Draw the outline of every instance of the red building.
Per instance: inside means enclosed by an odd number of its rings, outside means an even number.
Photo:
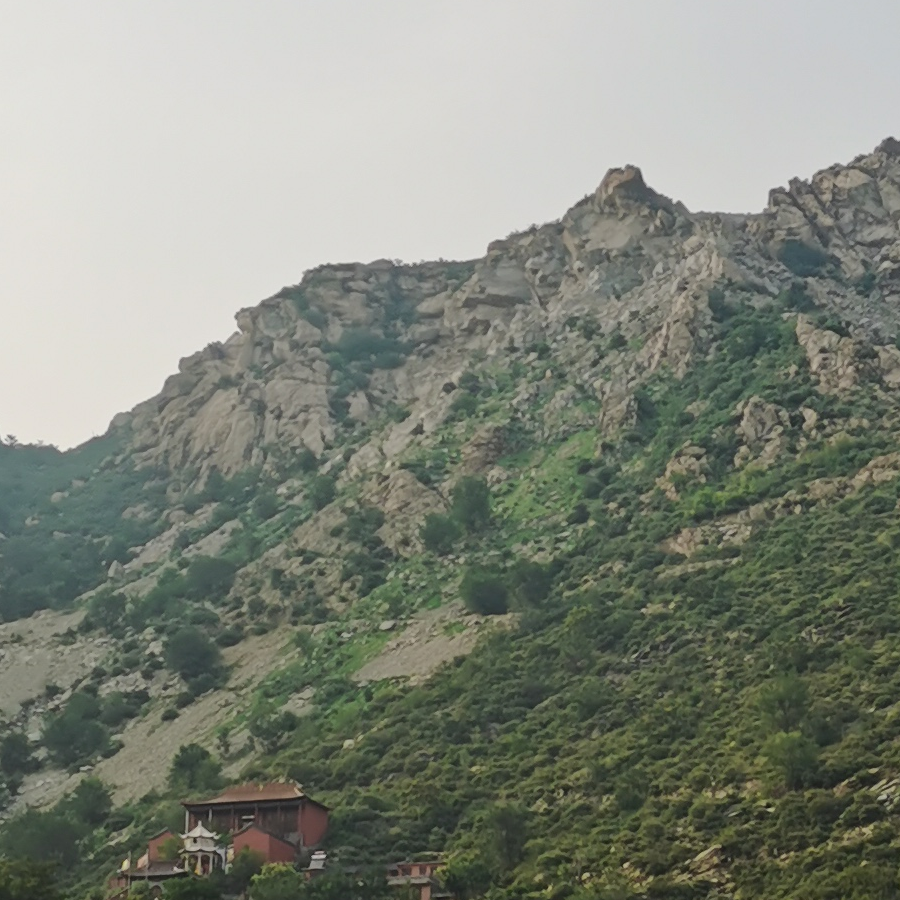
[[[258,854],[268,863],[294,863],[297,855],[297,848],[291,843],[287,842],[251,823],[247,825],[234,835],[232,845],[235,858],[242,850],[248,849]]]
[[[214,832],[236,836],[244,832],[248,841],[263,843],[263,834],[280,843],[271,845],[271,850],[280,857],[266,861],[288,861],[280,858],[283,850],[280,845],[287,844],[293,848],[292,862],[298,851],[319,845],[328,827],[328,808],[307,796],[298,785],[291,783],[276,782],[265,784],[248,784],[231,787],[218,796],[203,801],[184,801],[185,815],[185,832],[200,824]],[[251,825],[256,827],[254,832],[245,832]],[[235,842],[235,853],[239,850]]]

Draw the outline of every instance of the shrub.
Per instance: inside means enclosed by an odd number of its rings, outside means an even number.
[[[478,399],[474,394],[461,392],[453,400],[450,407],[450,413],[453,418],[457,420],[467,418],[475,414],[478,408],[479,403]]]
[[[776,771],[787,789],[796,790],[811,784],[818,770],[818,752],[814,742],[799,732],[774,734],[766,743],[763,749],[763,754]]]
[[[301,472],[310,473],[314,471],[318,466],[318,460],[314,453],[308,448],[305,447],[298,452],[296,459],[297,465]]]
[[[470,568],[466,570],[460,585],[460,594],[467,608],[472,612],[487,615],[494,615],[506,613],[508,609],[508,590],[505,580],[500,576],[481,569]]]
[[[4,775],[13,777],[27,773],[33,770],[35,763],[32,754],[32,747],[26,735],[21,732],[15,731],[6,735],[0,744],[0,770]]]
[[[792,239],[784,242],[777,255],[780,262],[794,274],[800,277],[807,277],[819,274],[829,260],[828,254],[799,240]]]
[[[451,501],[451,509],[453,517],[469,532],[474,532],[486,526],[489,522],[491,517],[490,500],[490,491],[484,478],[473,476],[466,476],[459,481],[453,489]]]
[[[95,827],[104,823],[112,810],[112,796],[109,790],[99,778],[91,777],[81,781],[72,793],[66,804],[76,819],[91,827]]]
[[[253,502],[252,507],[253,512],[256,517],[264,521],[269,519],[277,513],[279,508],[279,501],[273,491],[266,491],[257,495]]]
[[[312,482],[309,489],[309,497],[314,509],[320,510],[329,504],[334,500],[336,493],[335,481],[332,477],[325,475],[315,477]]]
[[[197,744],[188,744],[180,747],[171,764],[168,777],[170,786],[178,790],[199,791],[214,790],[220,787],[222,783],[221,766],[206,749]]]
[[[221,655],[218,648],[203,631],[192,625],[177,630],[168,640],[165,647],[165,657],[169,668],[188,681],[209,674],[218,674],[221,664]]]
[[[444,555],[450,552],[454,544],[459,538],[462,532],[460,525],[451,517],[439,514],[430,514],[426,519],[420,534],[424,545],[428,550],[439,555]]]
[[[547,567],[536,562],[520,560],[510,568],[509,579],[512,594],[518,606],[535,607],[540,605],[549,595],[553,581],[552,577]]]

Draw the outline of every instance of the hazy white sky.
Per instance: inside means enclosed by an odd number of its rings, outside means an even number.
[[[104,431],[111,416],[156,393],[181,357],[231,333],[236,309],[260,301],[323,261],[476,257],[495,236],[556,217],[597,184],[608,167],[636,162],[651,185],[695,209],[760,210],[769,188],[864,152],[900,128],[900,4],[895,0],[551,0],[81,0],[0,0],[0,432],[67,446]]]

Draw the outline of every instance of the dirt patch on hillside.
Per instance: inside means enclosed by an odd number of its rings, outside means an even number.
[[[443,664],[470,652],[489,622],[496,625],[507,625],[511,616],[485,617],[467,614],[459,603],[449,603],[437,609],[424,611],[413,617],[401,632],[402,624],[398,623],[398,634],[385,645],[379,655],[361,667],[353,677],[359,684],[391,678],[408,678],[414,683],[424,680]]]
[[[273,667],[286,640],[285,632],[276,631],[262,636],[252,636],[223,652],[224,659],[233,669],[227,688],[206,694],[181,711],[177,719],[162,722],[162,711],[169,704],[159,703],[144,717],[130,722],[121,735],[123,748],[111,758],[100,761],[92,770],[70,775],[58,770],[41,772],[26,778],[15,806],[46,806],[56,802],[72,790],[86,774],[97,776],[112,788],[116,805],[138,799],[150,791],[164,787],[172,759],[183,744],[198,743],[215,753],[215,729],[233,714],[237,706]]]
[[[109,651],[109,639],[92,636],[78,636],[74,642],[62,642],[59,637],[69,629],[77,626],[83,616],[83,611],[64,613],[44,611],[29,618],[0,625],[0,713],[7,718],[19,712],[22,703],[43,696],[45,687],[54,683],[65,690],[88,675],[94,667],[100,664]]]

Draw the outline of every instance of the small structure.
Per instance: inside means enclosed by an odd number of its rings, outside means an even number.
[[[186,832],[202,823],[207,829],[220,833],[237,834],[249,825],[256,825],[261,831],[295,847],[295,856],[305,849],[316,847],[324,836],[328,826],[328,808],[307,796],[298,784],[284,782],[274,782],[263,784],[248,784],[235,786],[212,798],[198,801],[183,801]]]
[[[164,846],[178,840],[171,831],[165,830],[153,836],[148,842],[147,851],[133,863],[130,858],[125,860],[116,874],[110,881],[110,887],[117,892],[114,896],[126,896],[136,884],[148,884],[150,896],[157,897],[162,894],[162,883],[173,878],[186,877],[189,873],[182,865],[178,858],[170,859],[164,858]]]
[[[387,878],[388,885],[395,888],[404,888],[411,891],[418,900],[435,900],[449,896],[448,892],[442,886],[436,876],[437,871],[441,864],[441,860],[436,858],[422,861],[405,860],[389,867]]]
[[[182,842],[181,856],[182,868],[186,871],[197,875],[206,876],[219,869],[224,870],[227,852],[226,848],[222,843],[219,835],[205,828],[202,824],[198,824],[192,829],[181,836]]]

